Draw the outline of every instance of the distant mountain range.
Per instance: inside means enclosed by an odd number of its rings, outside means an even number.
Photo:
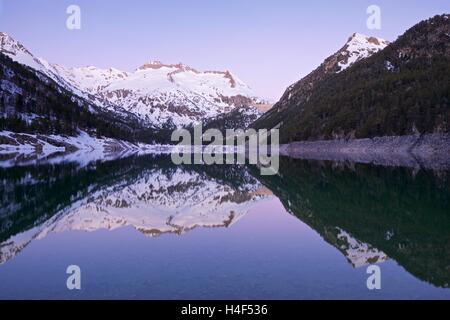
[[[267,107],[267,102],[255,96],[251,88],[229,71],[200,71],[183,64],[165,64],[158,61],[152,61],[144,64],[133,72],[126,72],[111,68],[105,70],[94,67],[70,68],[51,63],[34,55],[24,46],[5,33],[0,33],[0,52],[2,56],[3,74],[0,95],[3,118],[20,118],[30,125],[35,122],[34,128],[28,128],[27,132],[75,134],[77,129],[99,129],[99,134],[142,141],[142,137],[146,136],[145,142],[160,141],[168,141],[168,134],[160,134],[165,130],[195,125],[201,122],[208,122],[227,113],[243,108],[247,112],[259,117],[262,113],[259,109]],[[58,109],[76,110],[75,104],[82,105],[96,124],[86,126],[84,121],[78,124],[78,119],[70,119],[70,125]],[[45,83],[44,91],[52,91],[53,107],[40,97],[50,94],[33,89],[41,87],[38,82]],[[13,125],[8,121],[2,128],[16,132],[23,129],[17,122]],[[105,125],[96,122],[107,122],[113,134],[104,130]],[[47,127],[48,122],[52,123],[51,130],[38,130]],[[74,130],[59,130],[59,127],[70,127]],[[22,66],[14,66],[6,57]],[[38,121],[45,118],[44,125]],[[31,88],[26,83],[35,83]]]
[[[449,84],[450,64],[450,15],[444,14],[419,23],[391,44],[385,40],[356,33],[351,36],[342,48],[328,58],[314,71],[288,88],[280,100],[273,108],[263,99],[256,97],[251,88],[228,71],[200,71],[183,64],[165,64],[156,60],[146,63],[131,73],[112,68],[100,69],[95,67],[67,68],[36,57],[21,44],[4,33],[0,33],[0,57],[1,61],[0,84],[0,129],[7,133],[2,135],[0,145],[12,143],[11,132],[76,136],[85,133],[91,136],[150,143],[168,143],[173,128],[188,127],[201,123],[208,128],[228,129],[247,128],[280,128],[281,142],[362,138],[409,135],[421,133],[448,133],[450,128],[450,99]]]
[[[200,122],[201,120],[229,112],[238,107],[247,107],[262,103],[260,99],[255,96],[250,87],[228,71],[210,71],[202,72],[183,64],[164,64],[158,61],[152,61],[143,65],[132,73],[120,71],[112,68],[105,70],[94,67],[78,68],[69,69],[55,65],[53,69],[73,86],[93,95],[105,105],[119,106],[143,119],[146,123],[156,128],[169,127],[182,127]]]
[[[294,141],[363,138],[382,136],[396,136],[423,133],[447,133],[450,129],[450,15],[444,14],[419,23],[390,44],[385,40],[354,34],[343,48],[325,60],[323,64],[304,78],[287,89],[280,101],[268,112],[251,125],[255,128],[280,128],[281,141],[285,143]]]

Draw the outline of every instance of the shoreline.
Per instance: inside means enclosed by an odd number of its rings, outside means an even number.
[[[440,170],[450,169],[450,133],[432,134],[397,136],[389,136],[360,139],[342,139],[334,140],[302,141],[285,144],[280,146],[280,155],[307,160],[325,160],[341,162],[348,162],[369,163],[377,165],[390,166],[399,166]]]
[[[80,131],[78,136],[49,135],[39,134],[21,133],[6,131],[0,131],[0,168],[41,163],[75,162],[82,166],[97,160],[110,160],[133,155],[139,155],[149,153],[165,153],[165,146],[159,145],[150,145],[142,143],[134,143],[118,139],[103,137],[95,137],[90,135],[83,131]]]
[[[407,167],[419,169],[450,170],[450,133],[443,134],[430,134],[398,136],[389,136],[360,139],[346,139],[307,141],[301,141],[280,145],[279,155],[299,159],[372,164],[386,166]],[[81,131],[79,137],[72,137],[52,135],[38,135],[1,131],[0,136],[0,167],[29,164],[35,161],[48,161],[52,162],[71,161],[80,162],[84,164],[96,160],[121,157],[134,154],[181,152],[194,153],[197,148],[169,145],[148,145],[140,143],[132,143],[110,138],[95,138]],[[212,148],[217,152],[236,152],[236,150],[225,150],[221,148]]]

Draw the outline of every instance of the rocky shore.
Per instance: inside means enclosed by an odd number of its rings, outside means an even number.
[[[280,147],[280,154],[294,158],[367,163],[389,166],[402,166],[418,168],[437,169],[435,170],[450,169],[450,133],[444,134],[431,134],[400,136],[391,136],[362,139],[346,139],[319,141],[304,141],[287,144]]]

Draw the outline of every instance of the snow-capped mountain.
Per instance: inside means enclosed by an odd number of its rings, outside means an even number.
[[[53,78],[54,74],[50,72],[47,64],[41,59],[37,58],[20,43],[16,41],[6,33],[0,32],[0,48],[2,53],[10,57],[15,61],[30,67],[36,70],[44,73],[49,76]]]
[[[318,68],[302,79],[288,88],[280,101],[282,103],[289,100],[299,92],[308,92],[313,89],[318,82],[323,80],[333,74],[342,72],[357,62],[362,60],[385,48],[389,43],[388,41],[380,38],[366,36],[355,32],[347,41],[343,47],[324,61]]]
[[[344,47],[335,54],[336,59],[338,68],[341,68],[336,72],[340,72],[346,69],[353,64],[372,55],[373,54],[385,48],[390,42],[386,40],[379,38],[373,37],[369,37],[358,33],[354,33],[348,40]]]
[[[82,91],[77,88],[73,86],[61,76],[55,66],[43,59],[35,56],[24,46],[19,42],[15,40],[6,33],[0,32],[0,52],[11,58],[14,61],[29,67],[37,71],[42,73],[62,86],[80,96],[85,97]]]
[[[74,100],[78,100],[83,99],[93,105],[107,110],[112,111],[122,118],[127,118],[131,115],[126,110],[119,105],[114,105],[79,87],[76,84],[65,78],[64,73],[61,73],[62,67],[56,64],[52,64],[42,58],[39,58],[32,54],[27,48],[7,34],[0,31],[0,52],[10,58],[14,61],[32,69],[36,71],[38,75],[42,74],[54,81],[64,89],[74,94]],[[44,83],[48,81],[47,79],[43,78]]]
[[[172,124],[178,127],[195,123],[203,119],[229,112],[237,107],[254,105],[259,102],[247,85],[229,72],[211,71],[201,72],[183,64],[164,64],[158,61],[152,61],[141,66],[133,72],[123,72],[116,69],[110,69],[104,70],[93,67],[66,69],[62,67],[56,67],[59,73],[74,86],[92,94],[114,105],[119,105],[150,123],[160,126],[166,124]]]
[[[355,32],[347,41],[343,47],[335,53],[324,60],[322,64],[309,74],[297,82],[288,87],[282,97],[274,106],[274,107],[257,120],[253,125],[255,128],[266,127],[272,128],[283,122],[284,110],[296,106],[301,106],[308,100],[312,93],[319,83],[327,79],[334,74],[340,73],[356,63],[371,56],[375,53],[385,48],[390,42],[380,38],[366,36]],[[301,112],[301,107],[296,111]]]
[[[450,44],[449,39],[450,30],[449,15],[443,14],[420,22],[409,29],[392,43],[376,38],[355,34],[349,39],[342,49],[328,58],[314,71],[289,88],[275,107],[258,119],[252,126],[257,129],[279,127],[281,144],[297,141],[317,141],[343,139],[358,139],[388,136],[404,136],[422,134],[440,134],[449,132],[448,109],[448,77]],[[429,147],[436,150],[436,155],[440,153],[440,147]],[[317,150],[325,150],[316,144]]]
[[[332,74],[339,73],[348,68],[355,63],[364,59],[385,48],[389,43],[388,41],[380,38],[366,36],[355,32],[347,41],[343,47],[324,61],[318,68],[302,79],[288,88],[280,101],[282,104],[291,99],[295,95],[300,92],[308,92],[312,90],[318,82],[323,80]]]
[[[67,89],[84,98],[88,98],[97,105],[112,111],[120,112],[124,110],[134,114],[151,126],[157,128],[176,126],[180,127],[195,124],[204,119],[209,118],[232,111],[236,108],[253,106],[265,102],[256,97],[249,86],[228,71],[199,71],[181,63],[177,64],[164,64],[158,61],[152,61],[143,65],[132,72],[121,71],[113,68],[101,69],[95,67],[69,68],[56,64],[52,64],[41,58],[37,58],[21,44],[5,33],[0,33],[0,51],[14,60],[46,75]]]

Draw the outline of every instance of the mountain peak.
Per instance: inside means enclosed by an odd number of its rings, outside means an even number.
[[[31,54],[24,46],[9,35],[8,34],[4,32],[0,32],[0,50],[8,54],[13,55],[17,54],[17,50],[28,54],[31,55]]]
[[[339,62],[338,61],[339,72],[343,71],[356,62],[366,58],[379,51],[383,49],[390,44],[390,42],[381,38],[379,38],[358,33],[353,33],[349,38],[343,48],[337,53]]]
[[[373,37],[374,36],[369,36],[359,33],[353,33],[349,38],[346,44],[348,45],[355,44],[365,44],[371,46],[385,46],[389,45],[390,42],[381,38]]]
[[[176,64],[166,64],[158,60],[152,60],[148,62],[139,67],[136,71],[155,70],[157,70],[165,67],[166,68],[174,69],[173,73],[174,72],[177,73],[181,72],[190,71],[196,73],[200,73],[200,72],[193,68],[181,62],[180,62]]]
[[[10,35],[4,32],[0,32],[0,39],[10,39],[14,41],[15,41]]]
[[[341,72],[358,62],[369,57],[375,53],[385,48],[390,43],[383,39],[368,36],[354,32],[348,39],[342,48],[324,60],[322,64],[306,76],[300,80],[288,87],[281,99],[269,112],[264,115],[261,119],[267,119],[272,118],[268,121],[274,121],[271,125],[275,126],[281,122],[279,114],[283,113],[279,111],[290,108],[293,104],[298,105],[302,105],[308,101],[317,84],[333,75]]]
[[[41,71],[45,68],[46,61],[38,58],[33,55],[28,49],[5,32],[0,32],[0,52],[4,54],[15,61],[33,68],[34,69]]]
[[[136,70],[156,69],[159,69],[168,65],[163,64],[161,61],[157,60],[152,60],[146,63],[145,63]]]

